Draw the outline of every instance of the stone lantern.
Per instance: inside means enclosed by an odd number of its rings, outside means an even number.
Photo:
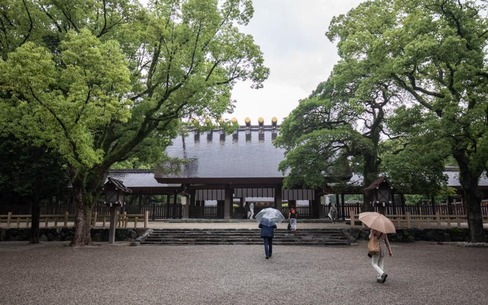
[[[119,180],[109,177],[107,182],[104,185],[103,189],[105,196],[105,204],[110,210],[110,222],[109,243],[112,244],[115,242],[115,234],[117,222],[117,213],[119,208],[125,206],[125,194],[133,192],[132,190],[124,186],[123,182]]]

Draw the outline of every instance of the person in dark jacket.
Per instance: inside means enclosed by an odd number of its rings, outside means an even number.
[[[272,242],[274,235],[274,231],[277,227],[276,225],[270,226],[265,225],[260,223],[258,228],[261,228],[261,236],[263,239],[264,243],[264,247],[266,259],[269,259],[272,255]]]

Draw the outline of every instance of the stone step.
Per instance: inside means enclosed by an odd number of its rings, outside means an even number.
[[[259,229],[161,229],[152,229],[139,239],[140,244],[165,245],[235,245],[262,244],[262,239],[259,234]],[[339,229],[305,229],[294,232],[279,229],[275,231],[275,236],[273,240],[273,244],[278,245],[349,245],[351,242],[343,231]]]

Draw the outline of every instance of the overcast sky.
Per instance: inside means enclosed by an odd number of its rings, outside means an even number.
[[[319,83],[326,80],[338,59],[336,45],[330,42],[325,35],[332,17],[346,13],[365,0],[253,0],[255,10],[253,19],[243,31],[254,36],[255,42],[260,46],[265,58],[265,64],[270,70],[270,75],[264,84],[264,88],[258,90],[250,88],[250,83],[239,83],[234,87],[233,98],[237,101],[234,113],[225,115],[228,119],[236,117],[239,123],[243,124],[246,117],[251,119],[252,124],[256,124],[259,117],[263,117],[266,124],[270,124],[272,117],[278,117],[278,124],[297,106],[300,99],[306,98]]]

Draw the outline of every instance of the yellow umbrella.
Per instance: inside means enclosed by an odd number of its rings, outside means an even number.
[[[396,230],[394,225],[392,221],[388,218],[382,214],[375,212],[364,212],[359,214],[359,220],[363,222],[364,224],[370,228],[386,234],[389,233],[396,233]]]

